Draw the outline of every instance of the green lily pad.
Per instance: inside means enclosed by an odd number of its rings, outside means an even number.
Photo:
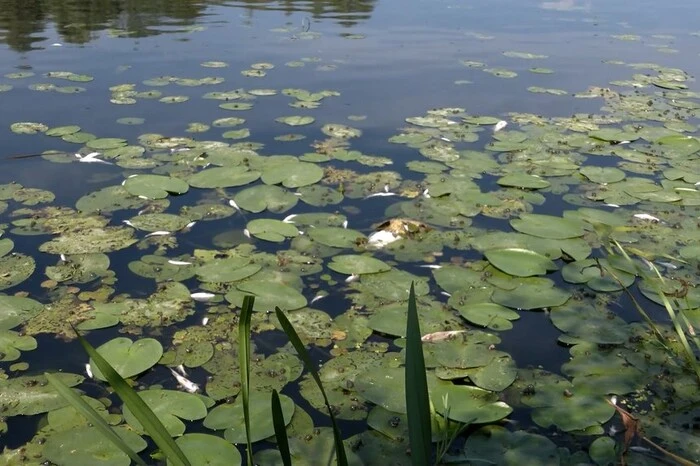
[[[126,191],[135,196],[142,196],[151,199],[160,199],[165,198],[170,194],[183,194],[187,192],[189,188],[188,183],[177,178],[155,175],[140,175],[127,178],[123,186]]]
[[[31,276],[35,269],[36,265],[35,261],[32,257],[17,253],[14,253],[0,258],[0,291],[17,285],[23,282]]]
[[[224,436],[231,443],[246,443],[246,438],[243,411],[242,397],[239,396],[233,404],[222,404],[210,411],[204,421],[204,427],[215,430],[226,430]],[[270,393],[254,391],[249,394],[250,417],[256,421],[250,424],[250,436],[253,443],[274,435],[271,412]],[[285,425],[289,424],[295,409],[295,404],[288,396],[281,394],[280,399]]]
[[[327,135],[334,138],[344,139],[348,139],[358,137],[362,134],[361,130],[346,125],[338,124],[325,124],[321,129],[322,132]]]
[[[522,214],[520,218],[511,220],[510,223],[513,228],[519,232],[543,238],[552,239],[565,239],[583,236],[584,232],[584,223],[575,220],[556,217],[548,215],[536,214]]]
[[[190,433],[176,439],[176,443],[180,448],[191,464],[196,465],[221,466],[240,466],[242,463],[242,458],[238,449],[229,442],[217,436],[198,433]],[[173,465],[169,460],[167,465]]]
[[[162,213],[153,213],[134,216],[129,220],[132,226],[137,229],[150,232],[163,231],[174,232],[182,229],[189,223],[189,219],[183,217],[178,215]]]
[[[339,248],[351,248],[360,244],[367,239],[365,235],[360,232],[355,230],[337,227],[321,227],[317,228],[313,228],[308,231],[309,237],[315,241],[327,246]]]
[[[169,258],[163,256],[153,255],[144,255],[140,260],[129,262],[128,267],[131,272],[141,277],[153,279],[159,282],[168,281],[183,281],[188,279],[195,275],[195,269],[193,265],[189,264],[173,264]]]
[[[305,162],[294,162],[270,163],[264,168],[261,179],[265,183],[271,185],[281,183],[284,187],[291,188],[296,188],[315,184],[323,178],[323,169],[316,164]]]
[[[89,213],[107,213],[122,210],[138,208],[142,207],[146,201],[130,194],[124,187],[120,186],[110,186],[83,196],[77,201],[76,208],[82,212]]]
[[[226,294],[225,299],[235,305],[241,307],[243,300],[243,296],[247,294],[255,296],[254,310],[259,311],[268,311],[272,310],[277,306],[284,310],[292,310],[299,309],[307,305],[307,299],[296,289],[290,286],[280,283],[269,281],[248,281],[237,286],[238,292],[234,291]]]
[[[67,232],[39,246],[40,251],[53,254],[64,254],[68,255],[94,253],[103,253],[110,252],[126,248],[137,242],[133,235],[133,231],[131,228],[119,227],[105,227],[101,228],[90,228],[73,232]]]
[[[497,289],[491,296],[492,301],[498,304],[515,309],[532,310],[553,307],[562,305],[571,297],[571,293],[560,289],[556,288],[552,282],[546,282],[542,283],[522,283],[517,288],[510,290],[505,290]]]
[[[382,261],[373,257],[365,255],[339,255],[333,257],[331,262],[328,264],[329,268],[339,273],[349,275],[356,275],[369,274],[389,271],[391,267]]]
[[[315,185],[301,187],[297,190],[298,196],[301,201],[307,204],[317,207],[323,207],[329,205],[339,204],[344,198],[342,193],[330,187]]]
[[[517,173],[513,174],[509,174],[498,179],[497,183],[502,186],[515,187],[526,189],[542,189],[551,186],[551,183],[541,177],[524,173]]]
[[[19,325],[42,312],[44,305],[30,298],[15,296],[0,295],[0,329],[11,329]]]
[[[23,376],[0,380],[0,409],[6,417],[21,415],[34,415],[61,408],[69,404],[49,383],[44,375]],[[76,386],[83,381],[83,377],[76,374],[58,372],[53,374],[70,387]]]
[[[269,219],[257,219],[251,221],[247,224],[247,228],[251,236],[267,241],[274,242],[282,242],[286,239],[295,237],[299,235],[299,232],[293,224],[282,222],[284,221]]]
[[[75,133],[81,130],[80,126],[74,125],[67,126],[53,127],[44,133],[49,136],[61,137],[62,136]]]
[[[482,427],[468,437],[461,455],[465,460],[487,464],[497,464],[505,466],[538,466],[546,464],[551,465],[561,464],[556,444],[544,436],[519,430],[512,432],[503,427],[490,425]]]
[[[248,259],[240,257],[233,257],[231,258],[210,260],[196,268],[196,273],[199,280],[203,282],[232,282],[242,280],[251,276],[261,270],[261,265],[250,263]]]
[[[131,459],[108,439],[96,427],[84,427],[60,432],[48,436],[43,451],[44,456],[53,463],[80,466],[86,466],[98,464],[108,466],[127,466],[131,464]],[[115,428],[113,429],[130,448],[137,452],[144,450],[147,446],[147,442],[137,434],[125,428]]]
[[[314,122],[316,118],[309,116],[287,116],[285,117],[279,117],[275,119],[275,121],[286,124],[292,126],[301,126],[310,124]]]
[[[497,268],[509,274],[521,277],[526,277],[536,275],[544,275],[553,270],[559,269],[551,260],[542,255],[530,250],[517,248],[509,248],[507,249],[493,249],[485,251],[484,254],[488,261]]]
[[[512,325],[511,321],[519,319],[519,314],[512,310],[503,306],[493,303],[466,303],[463,305],[457,305],[457,309],[462,317],[474,324],[489,328],[489,329],[501,331],[511,329]]]
[[[626,178],[625,172],[619,169],[612,167],[604,167],[586,166],[579,169],[580,173],[590,180],[596,183],[603,184],[613,183],[621,181]]]
[[[104,254],[99,253],[93,254],[73,255],[65,261],[61,260],[58,265],[46,267],[46,275],[51,279],[61,283],[65,282],[82,284],[107,276],[110,263],[109,257]]]
[[[36,349],[37,343],[33,337],[27,335],[23,335],[11,330],[0,330],[0,361],[14,361],[20,358],[21,351],[28,351]]]
[[[170,435],[174,437],[178,437],[184,434],[186,426],[180,419],[191,421],[205,418],[207,414],[207,407],[201,397],[195,394],[172,390],[152,389],[138,392],[141,398],[163,424]],[[125,421],[134,428],[137,432],[146,433],[144,428],[132,413],[128,406],[124,406],[123,413]]]
[[[10,125],[11,131],[17,134],[34,134],[47,131],[49,128],[48,126],[42,123],[30,122],[18,122]]]
[[[295,206],[300,198],[291,192],[277,186],[271,185],[259,185],[242,190],[235,195],[234,200],[239,207],[250,212],[258,213],[267,210],[274,213],[284,213]]]
[[[104,150],[113,149],[119,147],[124,146],[128,143],[125,139],[117,138],[97,138],[86,142],[86,146],[91,149],[96,150]]]
[[[105,358],[120,375],[125,378],[129,378],[139,374],[154,366],[160,359],[163,353],[162,345],[156,340],[151,338],[140,339],[135,342],[125,337],[119,337],[109,341],[97,348],[98,353]],[[94,375],[98,380],[106,381],[104,376],[96,365],[91,361],[91,368]]]
[[[190,186],[197,188],[221,188],[241,186],[249,184],[253,182],[259,178],[261,174],[257,171],[251,171],[242,166],[232,166],[228,167],[218,167],[206,169],[193,175],[187,180]]]

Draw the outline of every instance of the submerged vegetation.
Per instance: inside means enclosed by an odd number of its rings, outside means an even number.
[[[700,98],[691,75],[675,66],[610,60],[602,65],[628,78],[566,91],[547,53],[512,50],[491,58],[463,56],[453,64],[460,72],[455,103],[401,118],[401,126],[382,139],[372,115],[339,116],[346,89],[328,89],[317,76],[352,66],[341,60],[301,55],[276,61],[271,55],[240,68],[209,54],[182,76],[152,73],[137,64],[121,67],[107,80],[73,64],[60,70],[22,69],[3,74],[2,96],[100,99],[109,130],[77,112],[60,112],[60,125],[46,111],[7,125],[8,146],[32,149],[3,156],[13,178],[0,185],[0,402],[1,464],[213,464],[312,465],[325,464],[684,465],[700,463],[700,337]],[[518,87],[534,102],[570,101],[581,110],[565,115],[479,110],[460,91],[481,80]],[[323,38],[307,20],[270,31],[286,45]],[[636,45],[639,36],[624,34],[608,38]],[[288,86],[277,85],[286,73],[298,73]],[[173,122],[152,121],[159,114],[173,115]],[[363,34],[342,34],[339,39],[362,40]],[[487,41],[493,37],[471,32],[472,40]]]

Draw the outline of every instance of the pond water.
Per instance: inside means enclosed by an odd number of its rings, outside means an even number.
[[[700,327],[700,88],[694,78],[700,71],[700,33],[690,0],[663,6],[647,0],[518,2],[514,0],[210,1],[0,0],[0,129],[3,145],[0,161],[0,428],[1,464],[131,464],[48,385],[43,372],[58,372],[153,464],[155,447],[104,382],[85,373],[87,360],[70,325],[74,326],[137,387],[191,455],[196,433],[219,436],[245,452],[239,393],[238,318],[244,295],[254,294],[252,380],[257,463],[278,464],[267,402],[272,388],[282,392],[295,464],[319,464],[332,447],[330,421],[319,393],[271,311],[278,305],[285,312],[317,363],[353,464],[409,464],[403,377],[408,288],[414,282],[435,416],[463,428],[441,460],[447,464],[667,464],[700,461],[698,341],[693,330]],[[198,394],[187,394],[169,370],[183,365]],[[216,442],[222,464],[234,464],[238,454]],[[613,396],[639,423],[606,401]]]

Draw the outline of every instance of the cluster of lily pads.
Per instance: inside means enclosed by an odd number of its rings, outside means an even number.
[[[309,413],[287,394],[279,397],[296,464],[306,464],[334,447],[331,429],[315,426],[324,415],[324,399],[291,347],[274,344],[281,323],[268,311],[279,305],[304,341],[325,355],[320,376],[337,419],[367,423],[367,429],[345,440],[351,464],[408,463],[404,377],[406,313],[409,285],[415,283],[431,400],[437,412],[451,422],[479,427],[446,459],[541,464],[607,463],[616,461],[624,445],[609,397],[615,396],[639,416],[647,433],[681,456],[700,459],[700,444],[686,426],[696,423],[687,407],[698,402],[697,380],[677,344],[660,345],[649,327],[619,314],[626,290],[645,297],[657,321],[666,296],[692,329],[700,327],[700,228],[700,140],[696,136],[700,94],[689,90],[687,73],[651,64],[633,64],[649,71],[613,88],[590,88],[574,95],[603,101],[602,113],[556,117],[531,114],[479,115],[462,108],[437,108],[412,118],[389,140],[413,155],[406,160],[364,153],[351,145],[363,131],[341,122],[320,123],[308,113],[338,92],[300,89],[239,89],[208,92],[203,98],[221,101],[218,108],[238,115],[190,125],[189,134],[226,129],[214,140],[146,133],[131,141],[111,134],[101,138],[75,124],[52,128],[41,122],[15,122],[12,132],[75,143],[75,151],[53,150],[40,154],[44,160],[61,164],[102,162],[94,168],[114,179],[68,205],[55,205],[52,192],[15,183],[0,185],[0,209],[6,218],[0,242],[0,288],[13,294],[0,295],[0,360],[8,362],[0,384],[0,411],[10,426],[15,416],[43,415],[37,435],[20,448],[2,453],[9,463],[128,464],[130,459],[107,441],[21,360],[22,352],[36,350],[39,333],[74,338],[72,326],[86,333],[115,327],[124,333],[97,348],[123,378],[131,379],[172,436],[192,451],[215,452],[226,465],[241,460],[233,445],[246,442],[237,341],[238,312],[246,295],[255,296],[251,374],[252,442],[265,441],[274,436],[268,393],[294,385],[313,411]],[[518,366],[518,357],[498,349],[503,337],[525,312],[545,311],[572,356],[559,372]],[[276,118],[272,124],[305,132],[282,140],[314,139],[307,153],[271,156],[249,128],[237,129],[259,99],[283,99],[300,114]],[[186,106],[188,95],[155,91],[152,87],[220,86],[224,78],[185,79],[165,76],[109,88],[111,103],[130,105],[149,98]],[[92,398],[85,375],[63,372],[56,376],[80,392],[135,450],[146,450],[145,431],[126,408],[115,413],[106,392]],[[152,292],[122,289],[111,262],[129,256],[128,271],[152,287]],[[534,431],[504,429],[513,410],[528,410]],[[31,297],[17,287],[38,277],[43,293]],[[24,236],[37,236],[38,251],[13,250]],[[242,74],[262,78],[274,65],[260,62]],[[256,461],[276,465],[277,451],[262,448]],[[89,83],[88,77],[63,71],[45,76]],[[631,464],[658,464],[643,452],[632,451]],[[50,254],[50,265],[37,270],[36,253]],[[675,341],[670,325],[658,324],[666,343]],[[185,421],[198,424],[214,435],[195,434]],[[89,365],[87,377],[106,380],[94,365]],[[571,434],[555,444],[551,431]],[[366,212],[380,212],[378,222],[369,221]],[[664,277],[639,272],[659,268]],[[514,52],[508,57],[541,59]],[[205,62],[204,67],[224,67],[218,62]],[[583,450],[571,440],[585,438]],[[629,84],[634,92],[614,90]]]

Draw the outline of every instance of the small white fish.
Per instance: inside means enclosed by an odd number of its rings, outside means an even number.
[[[385,184],[383,189],[385,190],[383,191],[387,193],[390,192],[390,188],[388,184]]]
[[[245,236],[250,239],[251,237],[251,235],[248,229],[246,227],[243,231],[244,236]]]
[[[348,220],[344,220],[342,224],[342,227],[345,229],[347,229],[348,225]]]
[[[615,406],[617,405],[617,397],[618,396],[614,395],[612,396],[611,396],[610,400],[609,400],[612,405]]]
[[[85,366],[85,371],[88,377],[90,378],[94,378],[93,371],[92,373],[91,367],[89,363],[86,363]]]
[[[184,377],[177,372],[171,368],[170,371],[177,381],[179,386],[183,388],[186,391],[190,393],[194,393],[198,392],[200,388],[198,384],[195,383]]]
[[[169,235],[172,233],[168,231],[155,231],[145,235],[146,238],[156,236],[162,236]]]
[[[197,292],[190,295],[193,300],[200,302],[206,302],[214,298],[215,294],[207,292]]]
[[[447,291],[443,291],[442,290],[441,295],[448,297],[451,297],[452,296],[451,293],[445,292]]]
[[[376,248],[382,248],[397,241],[402,238],[400,236],[396,235],[390,231],[385,230],[381,230],[373,233],[368,237],[367,245]]]
[[[349,283],[354,282],[360,278],[360,276],[355,274],[352,274],[344,280],[346,281],[344,282]]]
[[[67,258],[65,254],[60,254],[60,257],[61,261],[66,262],[67,262]]]
[[[283,223],[294,223],[293,219],[298,215],[296,214],[293,214],[289,215],[282,220]]]
[[[202,326],[206,326],[207,325],[209,321],[209,317],[206,317],[202,318],[201,324]]]
[[[123,186],[124,186],[127,180],[125,179],[124,179],[121,184]]]
[[[123,220],[122,223],[124,223],[124,224],[133,228],[137,228],[133,225],[133,223],[128,220]]]
[[[423,191],[422,196],[425,198],[431,198],[430,194],[429,193],[429,188],[427,188]]]
[[[172,265],[183,266],[192,264],[192,262],[175,260],[168,260],[168,263]]]
[[[191,221],[193,222],[189,222],[186,226],[182,228],[182,231],[186,231],[184,232],[190,231],[193,226],[196,225],[197,222],[195,221]]]
[[[615,208],[619,208],[620,206],[621,205],[610,203],[606,203],[608,204],[603,204],[606,206]]]
[[[310,302],[310,304],[312,304],[328,296],[328,294],[322,293],[318,293]]]
[[[396,194],[397,193],[389,192],[381,192],[377,193],[371,194],[365,197],[364,199],[367,199],[375,197],[382,197],[395,196]]]
[[[138,196],[139,199],[147,200],[151,199],[149,197],[141,195]]]
[[[234,208],[235,209],[240,212],[241,210],[239,206],[237,204],[233,199],[230,199],[228,202],[230,206]]]
[[[460,334],[468,332],[465,330],[455,330],[451,331],[441,331],[435,332],[421,336],[421,342],[438,342],[447,340],[451,339]]]
[[[51,46],[54,47],[61,47],[64,45],[60,43],[52,43]]]
[[[444,266],[440,265],[432,264],[425,264],[420,266],[422,268],[436,269],[440,269]]]
[[[624,141],[619,141],[613,145],[622,145],[629,144],[632,142],[628,140],[622,140]]]
[[[183,377],[187,377],[188,375],[184,367],[185,366],[181,364],[177,366],[176,365],[176,369]]]
[[[449,138],[442,136],[441,135],[440,139],[447,142],[452,142]]]
[[[503,129],[507,126],[508,122],[504,120],[500,120],[502,121],[497,122],[493,129],[494,132],[497,132]]]
[[[668,269],[675,270],[677,270],[679,267],[669,262],[659,261],[656,262],[656,263]]]
[[[643,213],[641,214],[634,214],[633,217],[634,217],[641,220],[646,220],[654,222],[658,222],[662,221],[660,219],[649,214]]]
[[[131,174],[133,175],[129,175],[128,178],[133,178],[138,176],[138,174]]]

